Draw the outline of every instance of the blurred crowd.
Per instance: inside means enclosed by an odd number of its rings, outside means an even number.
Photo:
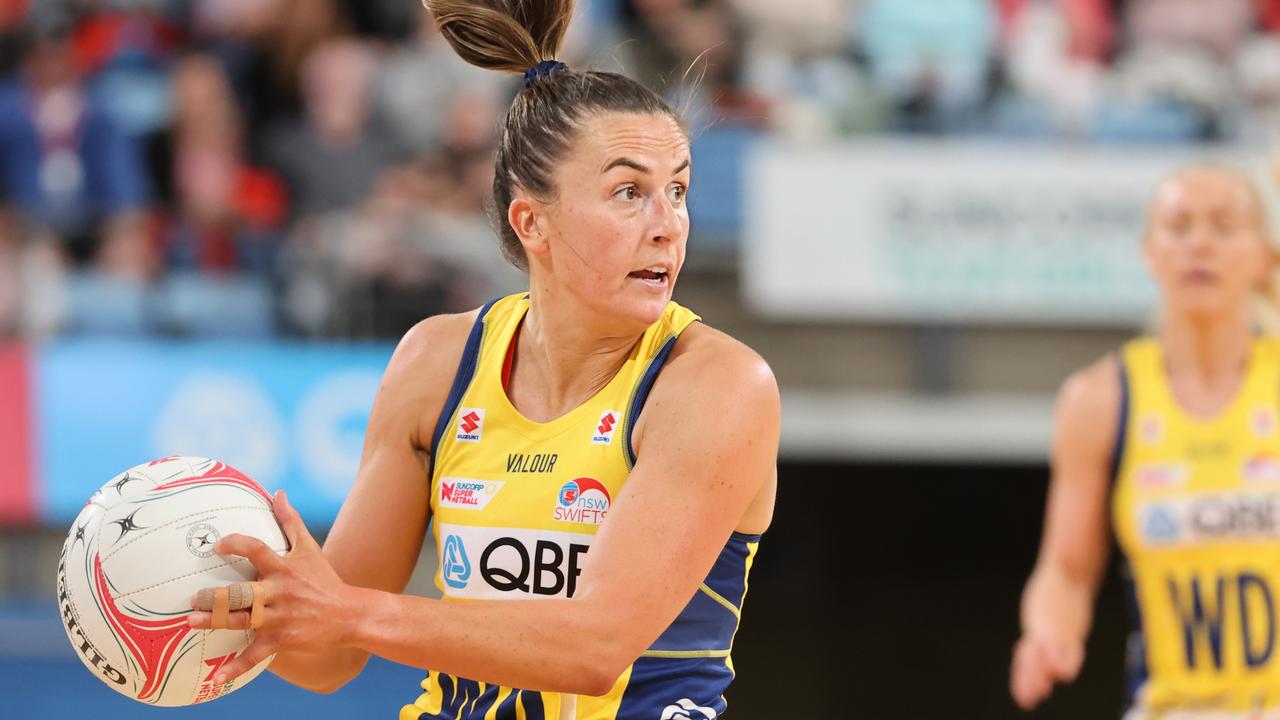
[[[78,334],[208,336],[394,337],[422,316],[474,306],[492,295],[521,287],[522,277],[503,261],[485,214],[498,122],[519,85],[514,77],[468,67],[454,56],[415,0],[0,0],[0,337]],[[1280,0],[580,0],[564,59],[574,66],[626,72],[660,92],[686,113],[696,146],[727,150],[703,154],[716,187],[691,199],[695,221],[732,229],[736,196],[732,160],[751,139],[767,134],[806,140],[870,134],[930,134],[1084,142],[1247,142],[1270,146],[1280,121]]]

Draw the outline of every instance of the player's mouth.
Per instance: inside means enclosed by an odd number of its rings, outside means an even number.
[[[670,278],[670,271],[665,265],[654,265],[629,273],[628,277],[637,281],[649,287],[656,289],[664,290],[669,286]]]
[[[1202,269],[1194,269],[1183,273],[1182,278],[1184,284],[1195,286],[1208,286],[1215,285],[1218,279],[1216,274],[1210,271]]]

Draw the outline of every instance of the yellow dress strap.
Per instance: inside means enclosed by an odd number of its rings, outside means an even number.
[[[436,424],[431,443],[428,478],[434,477],[434,469],[437,450],[446,429],[450,427],[452,418],[479,365],[479,359],[486,335],[486,328],[495,317],[503,314],[503,310],[509,313],[511,305],[527,294],[519,293],[491,300],[482,306],[468,336],[450,391]]]
[[[623,419],[624,457],[628,471],[634,466],[636,459],[632,437],[633,430],[650,392],[664,364],[680,335],[693,323],[701,320],[700,316],[674,302],[670,302],[660,320],[645,333],[640,350],[640,357],[646,359],[645,368],[632,390]]]

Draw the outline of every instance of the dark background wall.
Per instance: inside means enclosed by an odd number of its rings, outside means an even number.
[[[1124,700],[1123,656],[1127,617],[1114,568],[1103,589],[1082,675],[1074,685],[1057,690],[1049,702],[1030,716],[1012,703],[1007,688],[1011,650],[1017,637],[1019,596],[1038,549],[1047,481],[1045,467],[786,463],[781,468],[779,501],[773,527],[761,542],[734,655],[738,678],[729,698],[732,715],[743,718],[1041,718],[1119,718]]]

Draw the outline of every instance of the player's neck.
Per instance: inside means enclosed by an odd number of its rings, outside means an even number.
[[[1248,358],[1253,338],[1252,325],[1247,308],[1233,316],[1200,320],[1170,317],[1166,312],[1160,335],[1166,369],[1170,376],[1189,377],[1213,384],[1219,381],[1231,381],[1239,377]]]
[[[576,408],[608,384],[625,362],[638,338],[636,332],[620,336],[616,328],[606,327],[541,298],[532,304],[519,330],[508,395],[519,410],[530,419],[544,421],[558,417]]]

